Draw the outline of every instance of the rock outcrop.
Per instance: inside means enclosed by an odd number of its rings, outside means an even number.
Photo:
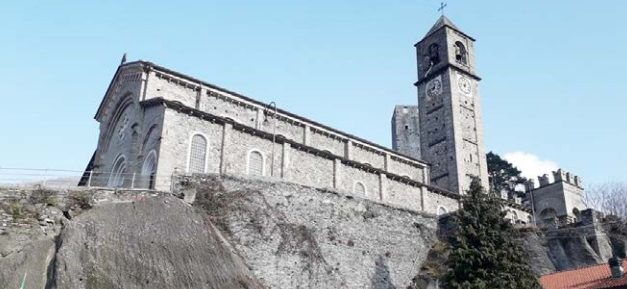
[[[45,288],[48,278],[48,270],[50,262],[54,258],[56,245],[55,238],[58,233],[56,228],[47,234],[37,225],[21,224],[17,226],[8,228],[0,236],[0,288],[18,288],[24,277],[28,288]]]
[[[25,275],[27,289],[58,289],[163,288],[259,289],[264,288],[256,279],[243,261],[224,239],[219,231],[205,217],[183,201],[175,197],[158,195],[132,199],[111,197],[115,194],[101,194],[93,199],[101,198],[107,201],[73,217],[64,220],[61,232],[50,229],[61,227],[56,225],[46,228],[51,233],[45,234],[42,227],[34,220],[25,219],[19,224],[9,227],[0,237],[0,288],[18,288]],[[142,193],[134,191],[134,196]]]
[[[87,288],[91,289],[120,288],[189,288],[244,289],[263,288],[252,275],[244,263],[223,239],[213,225],[181,200],[173,197],[159,197],[128,203],[105,204],[80,215],[67,224],[59,238],[60,244],[54,265],[55,283],[51,288]]]
[[[540,276],[552,273],[556,271],[556,266],[551,256],[550,248],[547,246],[547,242],[542,233],[534,229],[525,229],[521,234],[521,242],[526,251],[531,269],[536,276]]]

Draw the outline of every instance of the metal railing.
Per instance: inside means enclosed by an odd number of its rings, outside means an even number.
[[[37,187],[60,188],[92,187],[115,188],[146,189],[150,189],[154,188],[154,184],[157,177],[155,174],[150,175],[146,175],[135,173],[118,173],[95,171],[85,171],[58,169],[38,168],[14,168],[0,167],[0,187],[9,188],[32,188]]]

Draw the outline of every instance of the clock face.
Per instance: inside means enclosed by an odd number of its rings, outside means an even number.
[[[459,90],[464,94],[468,96],[471,96],[472,90],[472,84],[470,80],[468,78],[461,74],[458,74],[458,82]]]
[[[441,76],[439,76],[429,81],[426,86],[426,90],[427,96],[432,97],[439,96],[442,92],[442,85]]]

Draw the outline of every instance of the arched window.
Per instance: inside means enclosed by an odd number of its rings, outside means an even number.
[[[155,177],[157,165],[156,151],[152,150],[145,159],[143,164],[142,167],[142,174],[144,181],[149,189],[154,189],[155,181]]]
[[[467,65],[467,51],[465,47],[461,42],[457,41],[455,44],[455,56],[456,62],[460,64]]]
[[[366,196],[366,188],[364,184],[358,181],[359,182],[355,182],[353,189],[353,192],[356,194],[363,195],[361,196]]]
[[[195,134],[192,138],[190,149],[189,161],[188,172],[193,173],[205,173],[205,169],[207,148],[207,142],[206,138],[199,134]]]
[[[254,150],[249,153],[248,157],[248,161],[247,172],[249,175],[256,176],[263,176],[264,174],[264,158],[261,152],[257,151],[258,150]]]
[[[123,187],[127,176],[127,170],[126,159],[124,155],[121,155],[115,160],[113,168],[110,174],[108,186],[113,187]]]
[[[441,206],[439,206],[437,210],[437,216],[440,216],[448,213],[447,209],[445,207]]]

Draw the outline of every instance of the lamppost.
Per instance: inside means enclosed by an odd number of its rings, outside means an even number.
[[[273,108],[274,112],[272,116],[274,120],[273,124],[272,141],[272,145],[271,164],[271,172],[270,174],[272,178],[274,175],[274,169],[275,149],[276,127],[276,118],[277,110],[276,103],[273,101],[268,104],[264,110],[264,123],[268,123],[268,113],[270,108]]]

